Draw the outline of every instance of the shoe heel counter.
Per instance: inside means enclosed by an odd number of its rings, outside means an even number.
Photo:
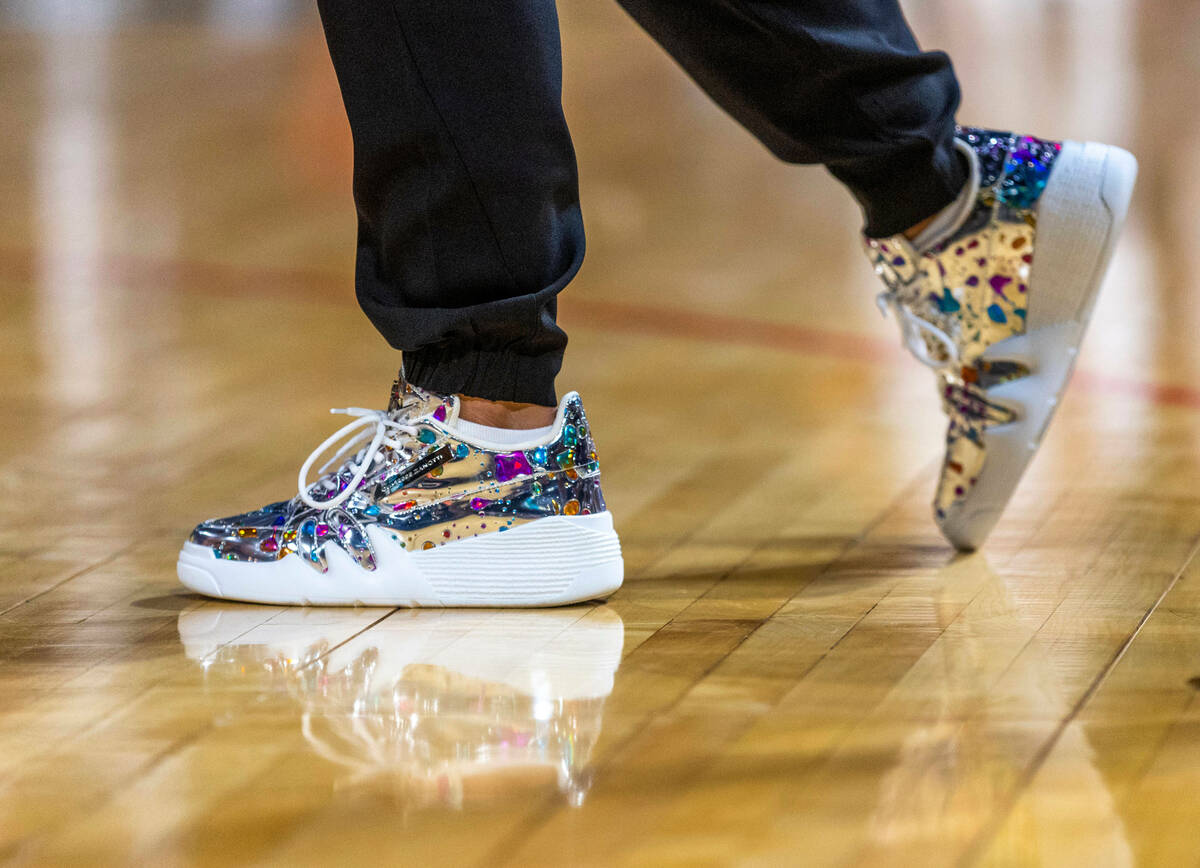
[[[994,201],[1024,220],[1023,213],[1035,210],[1063,147],[1063,142],[990,129],[959,126],[955,135],[975,152],[980,171],[980,196],[986,201]]]
[[[607,507],[602,491],[600,469],[595,439],[581,397],[576,393],[571,393],[564,401],[564,422],[561,434],[555,445],[555,453],[559,469],[553,479],[566,499],[563,503],[578,502],[581,512],[592,513],[605,511]]]

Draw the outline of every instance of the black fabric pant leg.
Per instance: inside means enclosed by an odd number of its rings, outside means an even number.
[[[418,386],[493,399],[551,404],[566,337],[555,323],[555,297],[577,272],[584,250],[574,154],[561,109],[559,40],[554,0],[318,0],[355,141],[355,197],[359,218],[357,297],[372,321],[392,345],[404,351],[405,372]],[[865,208],[867,234],[888,235],[921,221],[952,200],[965,181],[965,170],[954,154],[952,136],[959,91],[946,55],[920,51],[895,0],[620,0],[626,8],[724,108],[785,161],[826,164]]]
[[[952,202],[966,181],[966,168],[955,152],[953,138],[960,91],[946,53],[921,51],[896,0],[617,0],[717,102],[783,161],[823,164],[850,190],[865,211],[865,233],[876,237],[900,233]]]
[[[561,56],[555,0],[319,0],[318,4],[354,139],[354,192],[359,221],[356,291],[363,310],[391,345],[403,351],[405,375],[414,383],[441,393],[459,392],[489,399],[555,404],[554,379],[560,366],[567,336],[555,323],[556,295],[577,272],[584,256],[584,234],[578,198],[575,156],[561,108]]]

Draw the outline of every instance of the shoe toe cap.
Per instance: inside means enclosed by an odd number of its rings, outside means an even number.
[[[230,524],[222,520],[202,522],[191,533],[188,538],[189,543],[206,548],[223,558],[242,561],[271,561],[279,559],[282,545],[275,526],[260,527]]]
[[[233,534],[234,529],[227,525],[222,524],[219,520],[209,520],[197,525],[188,536],[188,542],[198,545],[212,548],[216,548]]]
[[[278,502],[254,511],[227,517],[210,519],[198,524],[189,535],[188,542],[209,548],[236,559],[253,560],[272,560],[276,557],[273,552],[263,550],[262,541],[275,538],[277,531],[286,524],[290,516],[290,502]]]

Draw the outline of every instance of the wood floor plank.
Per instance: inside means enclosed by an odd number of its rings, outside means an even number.
[[[1196,736],[1200,718],[1197,694],[1200,690],[1200,566],[1194,554],[1175,583],[1153,609],[1113,668],[1064,728],[1033,779],[984,850],[983,864],[1005,864],[1017,860],[1084,864],[1193,864],[1198,856],[1194,834],[1198,816],[1194,794],[1200,767]]]
[[[236,641],[255,648],[273,634],[306,637],[315,625],[327,639],[321,647],[298,646],[305,666],[317,665],[321,656],[388,614],[389,609],[291,613],[295,610],[199,602],[183,609],[191,626],[189,659],[177,655],[181,637],[175,612],[146,618],[154,638],[122,643],[125,653],[93,653],[64,684],[21,715],[5,714],[5,723],[17,723],[13,735],[0,734],[7,755],[20,759],[0,783],[7,793],[22,792],[22,800],[0,800],[6,810],[0,852],[41,860],[74,859],[93,852],[116,861],[132,858],[156,841],[168,819],[157,818],[152,833],[129,826],[128,819],[153,817],[158,798],[174,802],[180,780],[204,773],[212,785],[230,786],[276,755],[257,743],[281,728],[265,720],[261,701],[273,697],[237,680],[215,701],[207,678],[197,687],[197,664],[207,668],[220,661],[223,646]],[[239,740],[239,731],[260,733],[245,745],[245,756],[227,765],[208,761]],[[20,746],[13,739],[35,731],[26,724],[37,720],[39,738]],[[275,697],[291,722],[292,708],[286,697]],[[89,829],[98,830],[101,840],[81,844]],[[112,838],[113,828],[126,826],[127,836]],[[94,826],[83,822],[84,817],[96,817]],[[181,806],[186,816],[195,809]]]
[[[1189,4],[1031,2],[1000,18],[985,0],[905,6],[924,45],[950,50],[964,90],[963,120],[1126,145],[1140,157],[1143,178],[1071,390],[1016,497],[982,553],[956,556],[938,535],[927,506],[946,436],[936,387],[870,303],[877,286],[860,256],[856,205],[825,172],[780,163],[736,127],[612,4],[559,0],[565,50],[564,105],[575,135],[589,235],[588,260],[558,308],[572,342],[557,385],[584,394],[626,559],[627,583],[609,603],[540,612],[325,611],[215,603],[184,592],[174,577],[177,548],[195,522],[292,496],[303,457],[337,427],[328,406],[380,406],[400,360],[358,311],[353,290],[352,143],[314,9],[280,2],[234,22],[230,4],[180,4],[63,23],[53,10],[0,4],[0,192],[0,444],[0,859],[22,864],[818,865],[1200,865],[1196,841],[1200,656],[1200,369],[1192,93],[1197,11]]]
[[[591,816],[596,828],[581,828],[578,820],[561,815],[512,860],[653,863],[668,853],[689,854],[697,827],[706,829],[700,849],[719,861],[783,859],[804,841],[813,862],[835,864],[915,858],[950,864],[967,849],[1022,778],[1069,709],[1108,664],[1112,655],[1191,550],[1196,527],[1188,510],[1163,519],[1152,498],[1132,513],[1127,503],[1096,504],[1089,492],[1071,492],[1044,507],[1040,532],[993,567],[974,559],[941,568],[941,555],[897,569],[894,553],[854,551],[802,592],[714,672],[772,671],[762,656],[769,633],[782,636],[770,645],[785,649],[779,663],[792,673],[785,690],[757,706],[740,700],[747,681],[737,677],[695,687],[659,738],[647,732],[644,750],[608,773],[614,782],[608,803]],[[1071,524],[1079,522],[1093,505],[1100,509],[1086,524],[1105,542],[1074,571],[1053,554]],[[882,539],[920,520],[916,505],[878,529]],[[573,840],[579,836],[592,841],[585,858]],[[672,764],[669,746],[689,745]],[[814,851],[810,842],[827,839],[831,845]],[[928,855],[931,839],[940,842],[937,856]],[[847,608],[861,586],[859,609]],[[905,800],[914,791],[926,793],[923,800]],[[838,585],[836,593],[821,590],[820,584]]]

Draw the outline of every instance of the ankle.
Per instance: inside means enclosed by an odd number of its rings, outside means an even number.
[[[557,411],[557,407],[515,402],[495,401],[459,394],[458,398],[460,403],[459,418],[466,421],[497,428],[518,429],[533,429],[553,425]]]

